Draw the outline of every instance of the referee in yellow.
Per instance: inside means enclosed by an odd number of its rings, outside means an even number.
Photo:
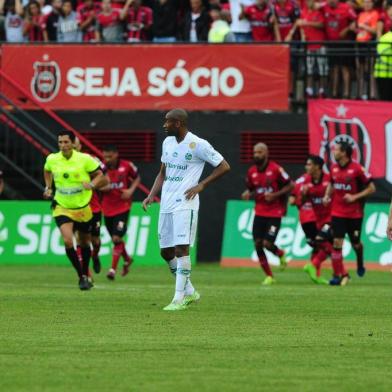
[[[45,189],[44,198],[49,200],[53,197],[53,215],[64,241],[66,254],[77,272],[79,279],[79,289],[88,291],[93,285],[88,279],[88,272],[91,253],[91,230],[92,212],[89,205],[93,189],[107,185],[108,181],[102,172],[99,163],[89,155],[74,150],[75,136],[71,131],[63,130],[58,133],[59,153],[48,154],[44,168]],[[74,246],[73,234],[77,229],[79,237],[83,262],[81,266]],[[53,196],[53,182],[55,186],[55,192]]]

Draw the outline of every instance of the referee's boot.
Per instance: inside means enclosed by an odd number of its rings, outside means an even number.
[[[90,283],[87,276],[83,274],[79,281],[79,286],[80,290],[84,291],[89,290],[93,287],[92,283]]]

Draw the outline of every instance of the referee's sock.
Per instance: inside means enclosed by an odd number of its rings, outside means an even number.
[[[87,247],[81,247],[82,263],[82,269],[83,275],[89,276],[89,264],[91,256],[91,250],[90,246],[85,246]]]
[[[67,256],[71,262],[79,277],[81,277],[83,274],[82,267],[79,260],[77,253],[73,247],[71,248],[65,248]]]

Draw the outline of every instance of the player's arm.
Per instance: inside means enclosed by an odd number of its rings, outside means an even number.
[[[323,202],[324,206],[327,206],[331,201],[331,199],[333,191],[333,186],[331,182],[327,184],[327,186],[324,197],[323,198]]]
[[[133,179],[133,180],[129,188],[127,189],[122,190],[122,193],[121,198],[124,200],[129,200],[132,196],[139,185],[140,185],[141,179],[140,175],[137,175],[137,177]]]
[[[392,199],[391,202],[389,212],[387,228],[387,237],[390,239],[388,240],[392,240]]]
[[[19,16],[23,16],[24,15],[24,11],[23,6],[21,0],[15,0],[15,13],[19,15]]]
[[[376,192],[376,188],[373,182],[371,182],[373,181],[369,182],[365,189],[355,194],[348,194],[348,193],[344,195],[344,200],[348,203],[352,203],[357,201],[363,198],[365,198],[372,194]]]
[[[43,196],[45,199],[49,199],[52,198],[53,194],[52,186],[53,182],[53,176],[52,172],[45,169],[44,170],[44,171],[45,190],[44,191]]]
[[[191,200],[199,193],[204,190],[207,186],[221,177],[229,171],[230,171],[230,166],[227,161],[223,159],[223,161],[216,167],[215,168],[210,175],[203,180],[197,185],[189,189],[184,193],[187,200]]]
[[[0,195],[3,193],[4,189],[4,181],[2,177],[0,177]]]
[[[291,181],[290,181],[277,191],[275,192],[267,193],[266,192],[264,196],[266,201],[269,202],[273,201],[281,197],[290,193],[291,193],[294,188],[294,183]]]
[[[143,208],[146,212],[148,206],[153,203],[154,199],[161,190],[162,188],[166,173],[165,163],[164,165],[162,162],[160,170],[156,178],[148,196],[143,200]]]
[[[88,183],[83,183],[84,188],[87,189],[94,190],[103,188],[109,184],[109,181],[107,176],[105,176],[101,169],[98,168],[98,169],[90,173],[89,173],[91,181]]]

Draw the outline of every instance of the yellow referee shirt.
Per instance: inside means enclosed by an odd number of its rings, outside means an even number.
[[[92,196],[92,190],[88,190],[83,187],[83,182],[90,182],[90,174],[100,168],[96,160],[90,155],[73,150],[71,157],[67,159],[61,152],[51,154],[47,156],[46,162],[44,168],[47,171],[52,173],[56,189],[54,200],[62,207],[68,209],[76,209],[84,207],[88,205]]]

